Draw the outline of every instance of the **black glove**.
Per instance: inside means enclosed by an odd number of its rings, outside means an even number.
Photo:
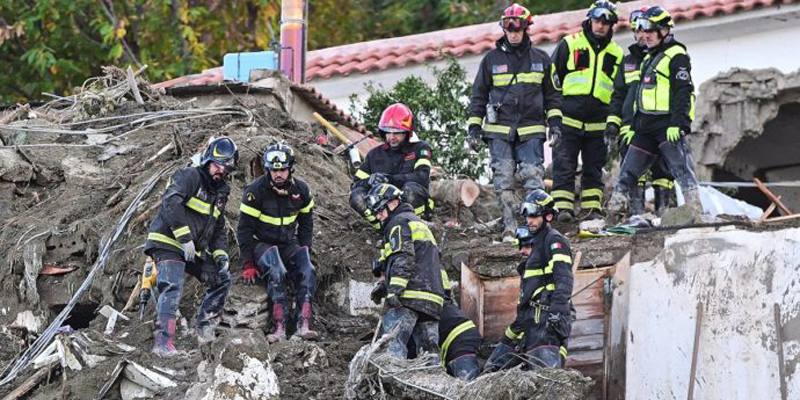
[[[468,127],[468,135],[467,142],[469,147],[472,151],[476,152],[480,151],[483,138],[483,131],[480,125],[473,124]]]
[[[379,261],[377,259],[372,261],[372,272],[373,276],[377,277],[381,277],[383,273],[384,268],[383,267],[383,263]]]
[[[200,262],[201,281],[212,287],[218,286],[220,282],[220,271],[216,263],[206,262]],[[226,265],[227,263],[227,257],[226,259]]]
[[[604,133],[604,141],[607,151],[607,155],[609,156],[614,153],[614,149],[619,132],[619,128],[617,124],[613,123],[608,123]]]
[[[377,173],[372,173],[369,177],[367,182],[370,187],[372,187],[385,183],[389,183],[389,176],[388,174],[376,172]]]
[[[571,314],[569,304],[555,304],[550,306],[546,321],[546,326],[549,331],[562,340],[568,338],[571,330]]]
[[[376,283],[370,294],[371,300],[376,304],[381,304],[382,299],[388,295],[388,291],[385,280],[380,281]]]
[[[550,146],[552,148],[556,148],[560,143],[562,135],[562,127],[560,121],[558,123],[550,124],[548,129]]]
[[[386,308],[397,308],[402,306],[402,304],[398,295],[388,296],[387,294],[387,296],[384,303]]]

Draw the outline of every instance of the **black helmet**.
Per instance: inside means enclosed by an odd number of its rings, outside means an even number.
[[[517,243],[518,247],[521,248],[525,246],[531,246],[535,237],[535,233],[530,230],[527,226],[519,226],[515,232],[515,236]]]
[[[222,166],[229,172],[235,169],[239,158],[239,153],[236,145],[229,137],[221,137],[212,140],[205,150],[201,160],[201,165],[205,166],[210,162],[214,162]]]
[[[403,192],[395,186],[387,183],[382,183],[371,188],[366,198],[366,204],[368,208],[372,213],[377,214],[387,207],[388,203],[392,200],[396,199],[400,200]]]
[[[647,10],[648,8],[644,7],[639,9],[634,9],[630,14],[628,20],[630,27],[631,30],[637,30],[638,28],[638,21],[644,14]]]
[[[670,29],[675,25],[669,12],[660,6],[654,6],[647,9],[637,22],[638,28],[644,31],[655,31],[661,29]]]
[[[587,13],[587,18],[596,20],[605,21],[613,25],[618,22],[617,6],[609,0],[596,0],[589,9]]]
[[[295,159],[293,149],[287,145],[278,143],[268,146],[263,156],[263,165],[266,170],[273,171],[288,169],[292,169],[294,167]]]
[[[520,213],[523,217],[536,216],[544,216],[549,213],[555,215],[558,211],[553,207],[554,201],[552,197],[548,193],[541,189],[536,189],[528,194],[521,205]]]

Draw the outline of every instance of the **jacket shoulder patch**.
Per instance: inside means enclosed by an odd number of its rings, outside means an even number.
[[[508,73],[508,66],[507,64],[503,64],[501,65],[493,65],[492,68],[492,72],[493,74],[497,74]]]
[[[402,226],[398,225],[392,228],[389,234],[389,246],[392,252],[398,252],[402,247]]]

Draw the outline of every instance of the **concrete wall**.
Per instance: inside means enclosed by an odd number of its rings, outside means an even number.
[[[800,292],[798,285],[800,266],[800,228],[769,232],[750,232],[730,229],[718,232],[696,229],[682,231],[666,239],[663,251],[650,262],[632,264],[628,284],[629,296],[626,343],[626,398],[631,399],[663,399],[686,398],[694,339],[696,307],[698,301],[702,302],[704,310],[698,349],[697,379],[695,389],[695,399],[780,399],[776,330],[772,304],[779,304],[782,311],[782,327],[789,400],[800,398],[800,372],[797,368],[800,357]]]
[[[726,71],[734,67],[753,68],[775,67],[784,72],[792,72],[800,68],[800,52],[789,50],[800,34],[800,5],[786,5],[765,8],[732,15],[701,19],[697,21],[679,23],[676,29],[676,37],[687,45],[693,62],[693,77],[697,88],[702,83],[720,72]],[[412,64],[402,68],[392,68],[382,71],[372,71],[366,74],[357,73],[347,76],[338,75],[330,79],[316,79],[309,82],[342,109],[349,110],[349,95],[365,96],[364,84],[371,81],[389,88],[403,78],[413,74],[431,82],[432,77],[426,65]],[[469,81],[474,78],[482,55],[464,57],[457,59],[466,68]],[[620,31],[615,38],[622,45],[626,47],[632,42],[630,31]],[[554,43],[545,43],[538,46],[549,53],[554,49]],[[442,66],[443,62],[431,62],[431,65]]]

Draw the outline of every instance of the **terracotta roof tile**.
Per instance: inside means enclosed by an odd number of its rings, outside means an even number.
[[[496,22],[481,24],[402,37],[385,39],[333,47],[309,52],[306,74],[307,80],[326,79],[339,75],[346,76],[355,72],[365,73],[375,70],[382,70],[392,67],[400,67],[413,63],[420,63],[440,58],[443,53],[459,57],[482,54],[494,47],[494,43],[501,34]],[[689,21],[746,11],[756,8],[784,4],[800,3],[800,0],[663,0],[659,2],[670,11],[676,21]],[[582,21],[585,17],[585,11],[579,10],[545,15],[535,17],[535,23],[531,33],[531,38],[534,44],[555,42],[568,34],[578,30]],[[622,4],[620,14],[626,16],[631,10],[651,5],[653,0],[642,0]],[[625,29],[629,27],[627,20],[622,20],[616,29]]]

